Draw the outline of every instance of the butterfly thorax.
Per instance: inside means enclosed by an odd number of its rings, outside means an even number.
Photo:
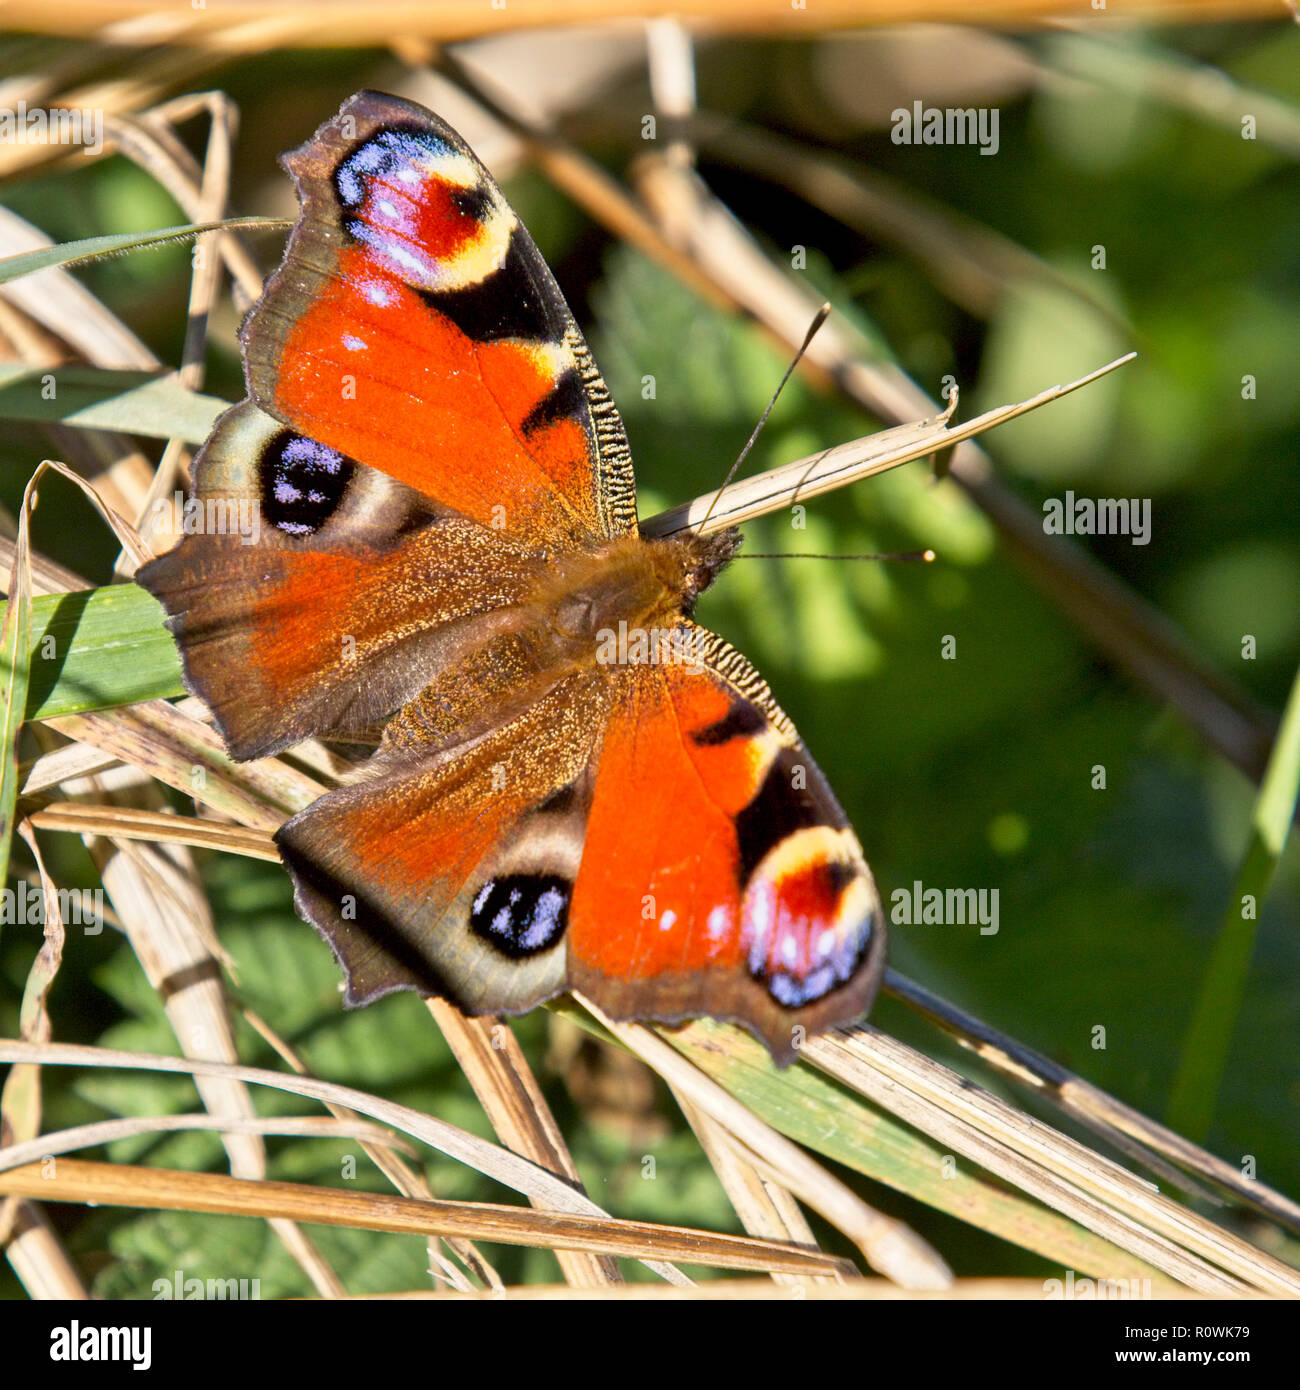
[[[656,540],[634,535],[620,537],[594,550],[573,552],[551,560],[539,576],[531,604],[543,613],[559,644],[574,643],[579,657],[608,628],[669,626],[692,614],[697,598],[714,580],[739,546],[741,533],[733,529],[703,537],[691,532]]]

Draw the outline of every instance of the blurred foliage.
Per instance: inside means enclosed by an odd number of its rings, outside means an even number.
[[[747,528],[748,549],[853,552],[935,547],[932,567],[739,559],[701,604],[701,616],[755,660],[828,774],[861,838],[884,894],[913,885],[998,889],[1000,927],[895,927],[893,965],[1158,1119],[1163,1113],[1192,1007],[1247,837],[1252,787],[1197,740],[1180,718],[1119,677],[1005,557],[988,522],[950,481],[934,485],[920,463],[810,503],[804,531],[779,514]],[[795,243],[809,247],[808,278],[935,394],[947,372],[964,384],[963,414],[1027,395],[1136,345],[1137,365],[986,440],[1003,477],[1033,504],[1064,492],[1152,499],[1152,544],[1114,537],[1080,541],[1184,629],[1225,674],[1277,709],[1300,659],[1300,585],[1295,488],[1300,322],[1300,175],[1285,155],[1127,87],[1047,82],[1002,101],[1001,151],[893,145],[886,126],[851,119],[817,83],[833,39],[816,45],[722,43],[701,55],[701,103],[738,119],[775,126],[895,177],[1020,243],[1114,315],[1063,289],[1012,281],[986,323],[946,300],[905,250],[870,243],[782,191],[780,168],[765,181],[705,162],[703,173],[780,257]],[[661,270],[601,237],[535,174],[509,184],[585,326],[630,430],[644,515],[715,487],[751,429],[785,363],[751,327],[705,308]],[[344,1014],[329,952],[292,914],[287,879],[268,865],[214,858],[207,866],[221,938],[240,966],[231,995],[271,1021],[318,1074],[374,1089],[488,1136],[478,1105],[418,1001],[404,996]],[[1268,904],[1209,1146],[1234,1164],[1253,1155],[1261,1180],[1300,1192],[1300,862],[1291,850]],[[663,1093],[658,1138],[586,1120],[545,1058],[554,1023],[540,1010],[515,1025],[541,1074],[592,1195],[618,1214],[738,1229],[715,1178]],[[61,1215],[65,1235],[106,1294],[148,1296],[154,1278],[258,1273],[264,1297],[308,1289],[265,1226],[221,1218],[79,1210]],[[270,155],[299,141],[349,90],[401,80],[390,59],[364,54],[278,55],[233,65],[221,81],[246,107],[232,208],[283,214],[287,181],[272,177]],[[128,947],[111,934],[71,941],[52,1005],[58,1038],[175,1053],[175,1040]],[[88,167],[62,166],[10,184],[4,201],[58,240],[174,223],[171,201],[121,158]],[[1279,25],[1133,34],[1124,56],[1182,51],[1300,108],[1300,35]],[[173,248],[88,267],[82,278],[167,361],[176,361],[184,332],[188,257]],[[64,1074],[46,1073],[47,1126],[195,1104],[182,1078]],[[870,431],[873,422],[793,381],[746,467],[753,472]],[[312,1229],[354,1292],[421,1285],[424,1257],[418,1240]],[[102,584],[116,548],[68,487],[52,483],[35,523],[37,545]],[[1041,1262],[875,1189],[867,1196],[929,1234],[960,1273],[1026,1273]],[[347,1142],[270,1139],[272,1177],[335,1182]],[[221,1168],[224,1156],[211,1135],[185,1134],[113,1146],[115,1160]],[[12,510],[48,440],[35,425],[14,425],[0,441],[0,503]],[[0,935],[0,1030],[11,1036],[34,940],[15,929]],[[965,1069],[971,1062],[887,999],[876,1012],[881,1026]],[[217,324],[207,389],[234,399],[241,393],[230,318]],[[426,1164],[436,1194],[500,1198],[457,1164]],[[546,1253],[490,1250],[506,1280],[558,1277]],[[90,881],[84,852],[61,836],[51,855],[63,882]],[[604,153],[613,167],[635,149],[631,122],[610,120]],[[1050,67],[1064,38],[1021,42],[1022,54]],[[273,1066],[266,1044],[244,1027],[242,1056]],[[298,1108],[290,1098],[258,1091],[258,1106]],[[657,1179],[641,1178],[642,1154],[656,1154]],[[1245,633],[1258,638],[1258,656],[1242,659]]]

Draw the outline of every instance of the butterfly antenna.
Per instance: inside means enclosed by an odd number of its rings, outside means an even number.
[[[905,552],[862,554],[827,554],[816,552],[756,552],[744,551],[738,552],[734,559],[780,558],[785,559],[816,559],[840,561],[892,561],[930,563],[937,559],[934,549],[927,548]]]
[[[745,445],[728,472],[704,516],[696,528],[697,534],[701,532],[717,505],[724,491],[751,450],[773,409],[782,391],[810,345],[814,337],[831,312],[830,302],[824,302],[813,319],[800,346],[776,388],[767,406]]]

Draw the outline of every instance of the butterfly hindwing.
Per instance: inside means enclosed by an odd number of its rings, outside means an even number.
[[[565,934],[586,815],[585,774],[604,719],[607,695],[603,682],[583,672],[572,676],[482,737],[418,760],[381,757],[376,777],[328,794],[291,819],[276,835],[278,847],[295,881],[297,909],[324,935],[346,972],[348,1001],[357,1005],[401,987],[450,998],[470,1013],[521,1012],[563,990],[566,980]]]
[[[367,91],[354,97],[285,163],[296,181],[303,208],[283,262],[241,331],[250,391],[264,410],[299,430],[406,483],[469,518],[533,539],[573,544],[634,533],[636,522],[633,476],[622,424],[579,330],[537,248],[487,171],[455,132],[431,113],[395,97]]]

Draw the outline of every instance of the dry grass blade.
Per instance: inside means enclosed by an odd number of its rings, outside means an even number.
[[[21,767],[19,793],[23,796],[35,796],[58,786],[68,779],[89,776],[113,769],[127,770],[116,757],[92,748],[71,744],[67,744],[43,754]],[[146,781],[151,780],[133,769],[128,770]]]
[[[1137,1143],[1126,1150],[1140,1162],[1153,1165],[1152,1151],[1230,1192],[1240,1203],[1295,1231],[1300,1231],[1300,1204],[1255,1180],[1245,1178],[1240,1170],[1112,1097],[1053,1060],[1008,1037],[890,969],[884,982],[887,991],[929,1019],[1005,1076],[1032,1089],[1121,1148],[1125,1135]],[[1180,1172],[1171,1180],[1186,1181]]]
[[[1105,1236],[1204,1293],[1237,1293],[1244,1287],[1275,1295],[1300,1296],[1300,1273],[1161,1195],[1155,1188],[1123,1168],[1003,1102],[975,1084],[867,1024],[808,1042],[800,1055],[841,1082],[929,1132],[943,1135],[958,1151],[1003,1174]]]
[[[59,1239],[39,1208],[30,1202],[9,1197],[0,1203],[0,1243],[15,1271],[33,1297],[85,1298],[85,1291]],[[52,1031],[47,1009],[48,996],[61,963],[65,932],[56,896],[34,835],[25,824],[20,830],[32,851],[45,895],[44,940],[30,969],[19,1016],[23,1037],[39,1044],[48,1042]],[[41,1107],[39,1065],[13,1066],[0,1093],[0,1145],[0,1160],[20,1149],[39,1132]]]
[[[710,493],[653,517],[641,527],[646,534],[666,535],[694,528],[707,532],[726,528],[899,466],[955,447],[960,443],[1085,386],[1133,360],[1137,354],[1129,353],[1068,384],[1052,386],[1021,402],[995,408],[957,426],[950,423],[958,402],[955,395],[947,410],[933,419],[902,425],[833,447],[815,455],[730,484],[725,492]]]
[[[866,1277],[839,1284],[801,1278],[798,1301],[925,1302],[977,1301],[1051,1302],[1065,1297],[1063,1281],[1058,1279],[998,1278],[960,1278],[942,1290],[909,1290],[883,1278]],[[529,1285],[508,1287],[502,1294],[510,1301],[544,1302],[601,1301],[649,1303],[757,1301],[790,1304],[791,1288],[769,1281],[720,1279],[689,1289],[650,1284],[631,1284],[597,1294],[564,1286]],[[1075,1298],[1125,1297],[1118,1289],[1107,1289],[1105,1281],[1075,1280]],[[420,1292],[356,1296],[348,1301],[404,1299],[413,1301],[465,1296]],[[1161,1301],[1174,1300],[1196,1303],[1205,1296],[1176,1286],[1160,1294]],[[475,1290],[469,1297],[478,1302],[492,1298],[490,1294]],[[1242,1295],[1243,1301],[1263,1295]]]
[[[22,1039],[39,1047],[50,1040],[53,1029],[46,1004],[61,964],[66,935],[56,891],[31,828],[24,824],[19,830],[33,852],[43,892],[43,941],[28,972],[19,1014]],[[39,1135],[41,1123],[40,1064],[33,1063],[11,1067],[0,1093],[0,1154],[1,1160],[11,1147],[17,1147]],[[0,1205],[0,1244],[6,1241],[17,1215],[17,1203],[11,1200]]]
[[[454,1005],[429,997],[427,1005],[501,1140],[509,1147],[569,1181],[578,1190],[583,1190],[576,1166],[542,1092],[509,1025],[498,1020],[466,1018]],[[611,1259],[581,1252],[556,1252],[567,1281],[578,1287],[603,1287],[623,1282],[619,1270]]]
[[[294,807],[282,804],[299,800],[305,806],[325,789],[278,759],[242,765],[233,765],[219,737],[209,728],[181,714],[164,702],[154,701],[111,712],[64,716],[46,722],[56,731],[149,772],[160,781],[251,828],[273,832]]]
[[[114,806],[97,806],[57,801],[31,813],[30,821],[36,828],[76,833],[110,835],[116,838],[158,843],[166,842],[222,851],[277,863],[280,857],[270,836],[261,831],[166,813]]]
[[[0,702],[0,882],[8,877],[20,777],[18,742],[24,719],[30,671],[31,581],[26,542],[26,504],[24,500],[24,513],[10,586],[10,596],[0,633],[0,662],[9,675]]]
[[[157,1210],[178,1210],[265,1217],[400,1233],[449,1235],[540,1248],[591,1251],[627,1257],[685,1260],[722,1268],[795,1273],[828,1273],[843,1267],[844,1262],[828,1255],[777,1243],[686,1228],[619,1220],[603,1215],[574,1215],[481,1203],[418,1200],[279,1182],[251,1181],[220,1175],[104,1164],[64,1159],[50,1166],[34,1164],[0,1173],[0,1192],[50,1201],[79,1202]]]
[[[138,42],[181,44],[181,53],[261,53],[269,46],[369,48],[382,38],[425,37],[453,43],[500,32],[500,13],[478,0],[442,0],[435,6],[424,0],[385,0],[359,8],[349,0],[288,4],[281,0],[247,0],[236,7],[185,8],[159,14],[155,0],[68,0],[56,7],[29,0],[9,0],[8,26],[28,32],[81,35],[109,26],[116,33],[137,25]],[[797,10],[786,0],[677,0],[675,14],[714,33],[810,35],[821,31],[894,23],[947,20],[988,24],[1054,23],[1062,10],[1058,0],[986,0],[975,10],[968,0],[825,0]],[[584,24],[597,15],[604,21],[641,21],[649,8],[638,0],[543,0],[509,12],[512,24],[533,28]],[[1277,16],[1276,0],[1146,0],[1141,9],[1149,17],[1181,20]]]
[[[676,1090],[728,1130],[747,1150],[751,1161],[776,1176],[779,1182],[838,1228],[855,1243],[871,1266],[907,1287],[939,1288],[951,1280],[951,1271],[932,1248],[901,1223],[876,1212],[800,1148],[768,1126],[749,1109],[694,1066],[648,1028],[612,1021],[590,1000],[575,995],[584,1009],[627,1047],[648,1062]]]
[[[50,1157],[143,1134],[194,1131],[216,1131],[227,1134],[296,1136],[314,1138],[352,1138],[373,1143],[400,1144],[411,1152],[415,1149],[378,1126],[361,1122],[322,1117],[261,1117],[244,1114],[228,1115],[205,1113],[123,1117],[41,1134],[32,1139],[0,1149],[0,1173]]]
[[[43,460],[31,478],[29,490],[33,489],[46,471],[54,472],[66,478],[81,490],[107,523],[126,551],[135,558],[137,563],[142,563],[150,558],[150,552],[141,540],[135,528],[119,515],[104,501],[96,490],[71,468],[57,460]]]
[[[90,1295],[39,1204],[29,1201],[17,1201],[11,1227],[11,1234],[5,1245],[5,1256],[32,1300],[88,1300]]]
[[[54,1043],[38,1048],[20,1041],[0,1039],[0,1061],[19,1062],[39,1061],[43,1065],[122,1067],[206,1077],[223,1077],[263,1085],[354,1110],[410,1135],[546,1207],[568,1214],[608,1216],[599,1206],[554,1175],[517,1155],[437,1118],[356,1089],[308,1076],[293,1076],[248,1066]],[[690,1282],[670,1265],[648,1257],[643,1262],[660,1275],[675,1282]]]

